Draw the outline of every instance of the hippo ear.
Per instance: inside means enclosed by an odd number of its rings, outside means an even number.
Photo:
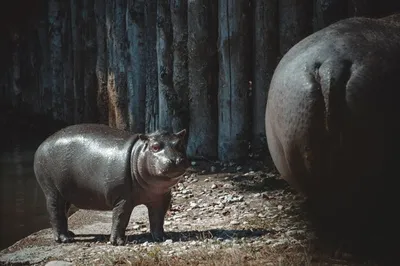
[[[186,134],[186,129],[184,129],[174,134],[180,138],[184,138]]]
[[[140,140],[145,141],[146,141],[150,138],[146,135],[144,134],[139,134],[138,136]]]

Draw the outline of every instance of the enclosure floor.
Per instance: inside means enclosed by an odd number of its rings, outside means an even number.
[[[0,253],[0,264],[8,264],[24,263],[44,265],[49,261],[56,260],[71,262],[75,265],[231,265],[358,265],[368,263],[337,248],[323,244],[316,238],[312,228],[305,217],[303,209],[304,199],[289,188],[277,173],[263,163],[253,161],[240,166],[234,164],[226,165],[209,162],[194,162],[184,178],[173,188],[173,203],[165,221],[165,230],[170,239],[162,243],[154,243],[149,233],[149,227],[146,207],[142,205],[135,208],[126,232],[127,236],[127,245],[118,247],[113,246],[108,243],[111,221],[111,212],[103,212],[79,210],[69,218],[70,229],[76,234],[76,242],[68,244],[55,244],[50,229],[44,229],[21,240]]]

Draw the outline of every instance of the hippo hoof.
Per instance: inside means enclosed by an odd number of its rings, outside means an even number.
[[[68,230],[68,236],[72,238],[76,236],[75,235],[72,231]]]
[[[164,233],[153,233],[152,236],[154,242],[162,242],[168,239],[167,235]]]
[[[116,246],[120,246],[125,245],[125,237],[117,237],[110,239],[110,241],[111,245]]]

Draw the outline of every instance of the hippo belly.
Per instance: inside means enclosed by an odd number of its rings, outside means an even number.
[[[392,173],[400,162],[399,157],[399,125],[400,106],[398,102],[400,90],[400,14],[381,19],[353,18],[340,21],[305,38],[289,50],[279,63],[275,71],[270,85],[266,109],[266,133],[269,150],[274,163],[283,178],[311,201],[324,216],[339,217],[343,210],[346,214],[342,220],[351,221],[350,216],[365,215],[363,219],[357,219],[356,225],[372,224],[371,216],[387,215],[392,202],[396,202],[394,189],[397,185],[397,180]]]

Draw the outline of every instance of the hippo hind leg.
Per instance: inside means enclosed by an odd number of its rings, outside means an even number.
[[[55,239],[56,242],[61,243],[67,243],[72,242],[73,238],[68,231],[67,214],[66,210],[69,209],[67,202],[58,192],[50,195],[46,195],[46,199],[47,207],[48,212]]]
[[[65,211],[67,219],[68,219],[68,215],[70,207],[71,207],[71,203],[70,202],[66,202],[66,209]],[[75,238],[75,235],[72,231],[68,230],[68,233],[69,237],[73,238],[74,236]]]

